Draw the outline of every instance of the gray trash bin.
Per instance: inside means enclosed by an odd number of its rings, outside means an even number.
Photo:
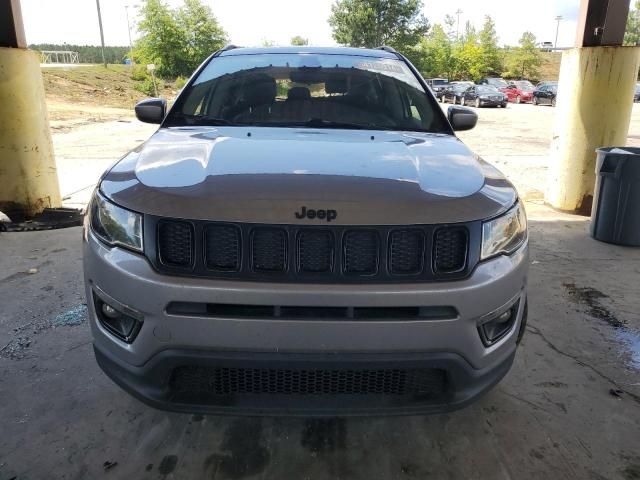
[[[591,236],[598,240],[619,245],[634,246],[640,246],[640,148],[626,147],[597,148],[596,176],[597,175],[591,221]]]

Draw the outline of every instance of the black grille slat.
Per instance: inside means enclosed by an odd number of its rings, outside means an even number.
[[[305,230],[300,232],[298,239],[298,266],[300,272],[309,273],[326,273],[331,272],[333,268],[334,248],[334,239],[331,232],[322,230]]]
[[[252,266],[254,271],[259,272],[284,272],[286,268],[287,258],[287,235],[285,230],[274,228],[257,228],[253,230],[252,243]]]
[[[460,271],[465,268],[468,248],[468,233],[466,229],[462,227],[449,227],[438,229],[435,234],[434,245],[434,268],[437,273],[448,273]]]
[[[379,257],[379,238],[376,231],[372,230],[353,230],[345,233],[343,246],[344,252],[344,269],[346,274],[369,275],[373,275],[377,272]]]
[[[390,269],[392,274],[417,274],[421,272],[423,267],[424,249],[425,237],[423,232],[414,228],[413,230],[399,230],[392,232],[390,239]]]
[[[332,369],[311,368],[305,369],[220,367],[183,366],[174,369],[169,384],[174,394],[184,394],[195,395],[197,399],[204,395],[296,395],[385,395],[400,396],[411,395],[424,397],[441,395],[445,391],[446,375],[443,370],[422,368]]]
[[[396,283],[449,281],[467,278],[479,261],[482,230],[482,221],[451,225],[371,226],[260,224],[221,222],[198,220],[170,219],[144,215],[144,252],[156,270],[162,273],[186,276],[254,281],[338,283]]]
[[[158,226],[158,248],[159,258],[162,263],[168,266],[177,267],[188,267],[192,265],[193,261],[193,226],[187,222],[173,221],[161,221]]]
[[[208,269],[219,271],[236,271],[240,269],[241,247],[241,238],[240,231],[237,227],[229,225],[210,225],[205,228],[205,245],[206,265]]]

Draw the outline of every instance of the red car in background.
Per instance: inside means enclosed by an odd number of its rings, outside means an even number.
[[[509,102],[520,103],[527,103],[532,102],[533,97],[534,85],[530,82],[526,80],[517,80],[511,82],[505,87],[501,88],[500,91],[506,95]]]

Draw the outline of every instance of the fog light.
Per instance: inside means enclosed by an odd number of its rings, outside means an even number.
[[[106,303],[102,303],[102,312],[107,318],[111,319],[115,319],[119,317],[120,313],[114,308]]]
[[[142,315],[110,299],[103,299],[106,295],[94,292],[94,300],[95,310],[99,321],[102,326],[113,335],[126,342],[131,343],[141,328],[142,322]]]
[[[508,309],[500,313],[495,316],[485,320],[479,325],[478,330],[484,345],[489,346],[495,343],[506,335],[512,328],[517,318],[519,306],[519,301]]]

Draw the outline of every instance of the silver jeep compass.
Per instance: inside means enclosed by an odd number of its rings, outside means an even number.
[[[140,400],[159,408],[188,412],[278,415],[418,414],[464,407],[497,383],[509,370],[526,323],[528,254],[526,216],[515,189],[498,171],[470,151],[453,133],[474,127],[478,117],[465,107],[450,107],[445,116],[421,76],[404,57],[391,49],[309,48],[226,48],[212,55],[194,74],[167,113],[165,100],[148,99],[135,106],[139,120],[161,125],[151,138],[119,161],[103,175],[88,210],[84,234],[84,270],[95,352],[99,365],[115,382]]]

